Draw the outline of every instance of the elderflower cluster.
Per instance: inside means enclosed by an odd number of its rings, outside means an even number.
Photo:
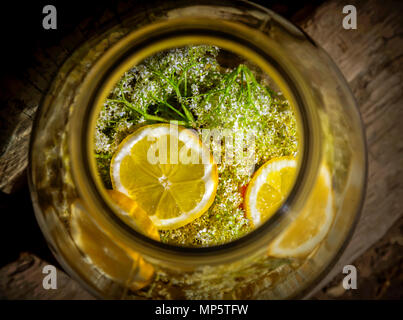
[[[194,122],[188,124],[201,134],[203,129],[228,129],[246,138],[253,137],[253,155],[248,158],[248,150],[245,150],[245,141],[234,139],[233,150],[235,156],[231,162],[225,161],[218,163],[219,180],[215,201],[206,213],[185,226],[174,230],[160,231],[161,241],[173,244],[187,246],[208,246],[229,242],[251,231],[250,223],[246,217],[243,208],[243,191],[249,181],[254,170],[265,162],[275,157],[290,155],[296,155],[298,142],[297,138],[295,114],[286,99],[270,90],[263,80],[257,80],[253,72],[245,64],[224,69],[218,62],[220,51],[216,46],[188,46],[158,53],[126,72],[113,90],[101,111],[96,125],[95,140],[95,151],[99,171],[106,187],[110,186],[109,168],[111,156],[121,141],[129,134],[141,126],[150,123],[146,115],[156,116],[171,120],[184,120],[167,105],[181,111],[184,105],[193,114]],[[211,151],[220,153],[225,158],[225,152],[221,141],[206,141]]]

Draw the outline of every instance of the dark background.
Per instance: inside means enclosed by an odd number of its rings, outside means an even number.
[[[88,17],[96,18],[101,17],[107,8],[113,12],[117,10],[118,2],[129,2],[131,1],[80,0],[55,0],[45,1],[41,0],[29,1],[4,1],[1,5],[1,17],[0,22],[2,33],[2,69],[0,73],[22,71],[32,62],[32,53],[37,47],[57,45],[61,38],[72,32],[79,23]],[[279,13],[288,19],[293,18],[297,20],[299,16],[302,18],[324,1],[322,0],[305,1],[273,0],[258,0],[254,2],[267,7]],[[49,4],[55,5],[57,11],[57,30],[44,30],[42,26],[42,20],[45,15],[42,12],[42,8]],[[147,1],[137,0],[137,2],[143,2],[152,5],[152,1]]]

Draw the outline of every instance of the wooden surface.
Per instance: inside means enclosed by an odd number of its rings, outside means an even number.
[[[17,261],[2,268],[0,272],[0,299],[16,300],[19,299],[34,299],[38,300],[51,299],[94,299],[91,295],[82,289],[78,283],[73,280],[61,270],[57,270],[57,276],[56,289],[50,289],[44,290],[42,282],[45,275],[41,272],[48,263],[31,254],[26,253],[21,255]]]
[[[403,214],[403,141],[402,136],[403,104],[403,30],[402,23],[403,3],[399,1],[371,1],[349,1],[348,3],[356,6],[358,14],[357,21],[357,30],[343,30],[342,25],[342,4],[338,1],[331,1],[320,7],[309,21],[303,24],[303,29],[320,45],[326,50],[339,67],[349,84],[358,103],[365,127],[367,139],[369,167],[367,192],[364,207],[353,237],[341,258],[333,269],[317,288],[318,291],[334,277],[342,272],[343,266],[352,262],[386,233]]]
[[[339,279],[343,265],[359,262],[360,257],[377,247],[378,240],[386,237],[389,230],[397,221],[401,226],[403,213],[402,205],[403,193],[403,149],[402,128],[403,112],[402,101],[403,54],[402,25],[401,18],[403,11],[401,1],[347,1],[356,6],[358,14],[358,30],[343,30],[342,25],[342,4],[337,0],[325,2],[308,17],[295,14],[293,20],[297,23],[320,45],[326,50],[336,63],[349,83],[358,103],[366,129],[369,155],[369,174],[367,195],[361,217],[351,241],[337,264],[311,295],[317,294],[320,298],[333,297],[322,290],[334,278]],[[9,194],[26,187],[24,174],[27,164],[28,139],[31,129],[33,116],[43,94],[57,69],[71,51],[85,38],[88,27],[109,19],[114,13],[108,12],[100,17],[84,22],[58,45],[37,49],[35,67],[28,68],[21,77],[15,77],[1,84],[7,94],[2,96],[1,101],[6,107],[0,110],[0,190]],[[63,290],[43,290],[41,268],[46,262],[32,254],[24,254],[16,261],[0,269],[0,298],[15,299],[33,298],[38,299],[86,299],[90,296],[61,270],[59,272]],[[397,241],[397,247],[401,249],[402,242]]]
[[[351,263],[357,268],[358,272],[357,290],[344,290],[343,283],[344,274],[340,273],[323,288],[313,295],[312,298],[317,299],[347,299],[351,300],[358,299],[403,299],[403,252],[402,248],[403,244],[403,218],[400,218],[388,232],[383,237]]]

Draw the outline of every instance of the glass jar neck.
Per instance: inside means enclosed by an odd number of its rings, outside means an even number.
[[[178,18],[154,24],[131,33],[107,51],[96,63],[85,78],[76,99],[68,136],[71,159],[71,168],[79,194],[92,216],[102,228],[113,231],[127,246],[147,257],[169,265],[181,265],[185,268],[192,268],[199,265],[208,265],[221,264],[235,261],[259,254],[265,249],[272,239],[292,221],[307,197],[316,177],[321,155],[320,126],[317,114],[314,109],[308,107],[312,99],[292,61],[288,61],[275,41],[246,26],[225,21],[192,18],[182,19]],[[294,108],[298,119],[300,148],[299,153],[299,173],[293,188],[283,205],[267,222],[246,236],[229,243],[212,247],[196,248],[177,247],[157,242],[137,232],[116,217],[107,199],[106,193],[96,173],[95,162],[92,151],[96,118],[102,105],[111,89],[124,72],[151,55],[170,48],[190,45],[204,44],[215,45],[236,53],[255,63],[274,80]]]

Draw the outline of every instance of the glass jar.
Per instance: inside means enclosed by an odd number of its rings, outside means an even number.
[[[303,297],[327,272],[337,259],[350,237],[362,205],[366,179],[366,149],[361,120],[352,94],[340,72],[325,52],[321,49],[298,28],[269,10],[243,1],[181,1],[174,4],[163,2],[151,8],[136,8],[120,23],[98,32],[98,36],[91,38],[75,51],[60,69],[42,103],[37,115],[31,140],[29,174],[31,193],[37,219],[53,253],[66,271],[97,297],[126,299],[147,298],[274,299]],[[196,248],[175,247],[152,240],[130,228],[114,215],[111,203],[97,178],[95,161],[93,157],[93,135],[96,117],[110,90],[124,72],[152,54],[170,48],[191,44],[213,44],[243,56],[256,64],[274,80],[296,111],[299,131],[299,170],[295,184],[286,201],[273,217],[248,235],[229,243],[212,247]],[[267,248],[282,231],[293,222],[304,207],[317,205],[311,199],[316,181],[323,167],[330,172],[329,183],[333,197],[334,217],[323,240],[303,259],[275,259],[267,255]],[[77,237],[86,242],[91,249],[85,253],[77,243]]]

